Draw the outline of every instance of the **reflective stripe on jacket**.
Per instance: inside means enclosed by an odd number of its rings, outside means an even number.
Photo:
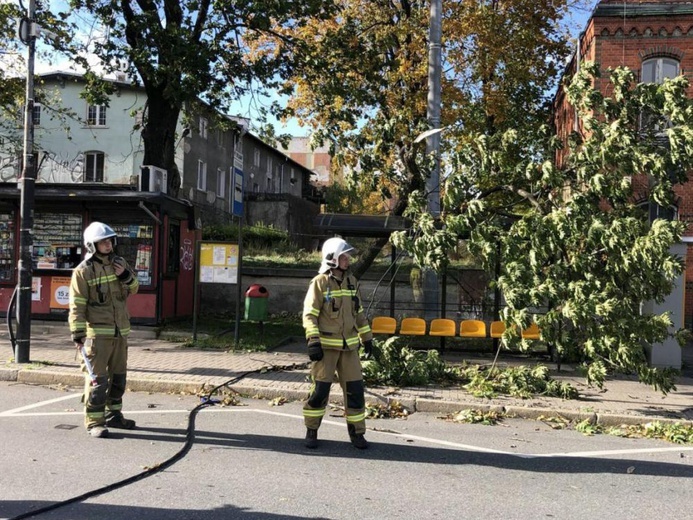
[[[139,287],[139,283],[129,266],[125,264],[126,272],[130,275],[123,280],[118,278],[109,257],[97,254],[82,262],[74,269],[71,280],[69,295],[69,311],[68,322],[73,338],[82,334],[88,338],[101,337],[112,337],[119,335],[125,337],[130,333],[130,322],[126,304],[127,297],[137,292]]]
[[[353,350],[359,347],[359,337],[363,342],[372,339],[372,332],[363,310],[354,277],[347,276],[341,283],[328,273],[319,275],[311,280],[304,302],[303,315],[303,323],[306,333],[306,338],[319,337],[322,348],[345,349]]]

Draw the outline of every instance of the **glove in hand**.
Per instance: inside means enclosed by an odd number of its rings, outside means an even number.
[[[373,344],[372,340],[368,340],[363,343],[363,347],[365,356],[364,356],[366,360],[371,359],[373,352]]]
[[[324,355],[322,347],[319,339],[315,338],[308,341],[307,348],[310,361],[318,361],[322,360]]]

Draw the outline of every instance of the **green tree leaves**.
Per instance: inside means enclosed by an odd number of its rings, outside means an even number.
[[[686,180],[686,172],[693,168],[693,156],[687,153],[693,143],[691,103],[686,96],[686,79],[682,77],[657,85],[635,84],[633,73],[621,68],[611,73],[612,97],[604,97],[591,86],[596,67],[588,65],[580,71],[567,89],[569,99],[579,112],[585,133],[568,139],[569,154],[565,164],[558,165],[552,157],[560,144],[546,132],[526,138],[511,130],[499,135],[480,135],[459,151],[455,167],[447,179],[442,222],[436,227],[421,207],[411,206],[423,235],[409,244],[402,239],[422,264],[438,267],[444,262],[429,252],[432,244],[451,241],[450,234],[469,241],[469,247],[493,274],[500,260],[500,275],[496,278],[507,305],[501,316],[509,324],[524,328],[534,319],[542,329],[542,338],[565,355],[577,356],[585,361],[588,381],[601,385],[609,371],[637,372],[642,380],[667,392],[673,387],[672,372],[647,367],[643,345],[659,343],[671,334],[669,316],[642,313],[642,303],[661,300],[671,292],[673,280],[683,271],[682,261],[670,254],[670,247],[679,241],[685,224],[664,219],[648,220],[650,204],[672,205],[675,184]],[[641,114],[647,113],[649,124],[660,124],[654,129],[642,126]]]

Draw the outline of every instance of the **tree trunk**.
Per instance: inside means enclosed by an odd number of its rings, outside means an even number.
[[[374,243],[370,245],[366,251],[359,257],[359,261],[351,269],[353,275],[357,278],[361,278],[362,276],[372,264],[382,249],[389,241],[389,237],[377,238]]]
[[[148,98],[142,135],[144,143],[144,164],[156,166],[167,170],[168,194],[173,197],[178,197],[181,183],[180,174],[174,160],[175,156],[176,132],[180,111],[180,107],[172,106],[163,96],[165,85],[159,85],[155,87],[146,89]]]
[[[352,266],[351,271],[356,278],[360,278],[365,273],[375,260],[382,249],[389,241],[389,236],[387,237],[377,238],[359,258],[358,262]],[[406,197],[401,197],[393,209],[393,216],[401,216],[404,212],[407,206],[407,202]]]

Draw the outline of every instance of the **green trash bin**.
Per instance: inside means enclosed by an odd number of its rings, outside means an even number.
[[[267,308],[269,293],[266,288],[258,284],[252,284],[245,293],[245,320],[249,320],[262,322],[267,320]]]

